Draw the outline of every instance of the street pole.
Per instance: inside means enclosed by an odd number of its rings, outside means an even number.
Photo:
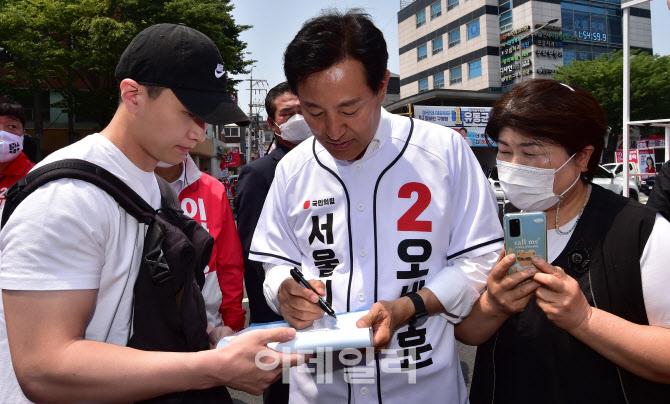
[[[253,71],[253,66],[250,71],[249,85],[249,117],[251,121],[247,133],[245,136],[245,140],[249,146],[246,149],[246,161],[248,164],[251,160],[251,156],[253,140],[256,136],[259,129],[258,119],[256,119],[258,114],[254,117],[253,111],[253,107],[259,108],[264,106],[264,104],[255,104],[253,101],[253,97],[254,91],[259,92],[266,91],[261,88],[253,88],[267,85],[267,81],[262,79],[253,79],[252,73]]]
[[[629,197],[629,161],[630,117],[630,41],[629,37],[630,17],[630,9],[627,7],[623,9],[623,123],[622,127],[623,131],[623,174],[624,184],[622,193],[624,197]]]
[[[250,153],[252,144],[251,139],[251,135],[253,124],[252,108],[253,78],[253,66],[250,70],[250,74],[249,83],[250,81],[249,89],[250,93],[249,98],[249,114],[250,124],[248,129],[245,134],[245,145],[246,158],[245,162],[248,163],[250,162]]]

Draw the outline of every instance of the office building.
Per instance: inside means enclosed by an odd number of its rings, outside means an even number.
[[[556,68],[573,60],[590,60],[602,54],[622,49],[622,13],[619,0],[609,1],[557,0],[417,0],[402,2],[398,17],[400,73],[400,102],[407,99],[424,100],[433,105],[442,105],[438,102],[440,90],[464,90],[480,92],[497,93],[522,80],[533,78],[550,78]],[[639,49],[652,53],[650,4],[646,3],[631,8],[630,31],[631,49]],[[427,94],[417,98],[422,92],[436,92],[432,98]],[[462,93],[466,100],[460,105],[467,105],[468,93]]]

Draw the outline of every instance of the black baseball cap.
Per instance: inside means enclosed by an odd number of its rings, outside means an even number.
[[[249,124],[250,120],[231,98],[227,90],[227,74],[219,50],[212,40],[201,32],[181,24],[162,23],[146,28],[135,37],[124,51],[116,68],[115,76],[118,81],[129,78],[141,84],[168,87],[189,111],[206,123],[223,125],[233,123],[243,126]]]

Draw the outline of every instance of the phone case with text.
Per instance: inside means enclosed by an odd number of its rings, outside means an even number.
[[[546,214],[543,212],[528,212],[522,213],[505,214],[504,219],[505,241],[505,248],[506,254],[516,254],[516,261],[508,271],[508,275],[528,267],[533,266],[531,260],[533,256],[537,256],[547,260],[546,221]]]

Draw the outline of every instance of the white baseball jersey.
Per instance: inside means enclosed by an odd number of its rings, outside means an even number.
[[[502,246],[502,234],[495,197],[474,155],[458,133],[437,125],[390,114],[383,110],[375,139],[380,140],[378,149],[353,162],[337,161],[315,140],[302,143],[280,162],[253,239],[249,257],[272,267],[267,273],[265,290],[270,306],[278,310],[276,292],[292,266],[299,267],[308,279],[320,279],[326,284],[327,298],[337,313],[368,309],[378,300],[394,300],[406,293],[428,287],[452,316],[432,315],[421,327],[401,326],[393,335],[387,353],[379,355],[333,354],[292,369],[290,399],[292,403],[357,402],[385,403],[430,402],[464,403],[468,401],[453,333],[453,323],[469,313]]]

